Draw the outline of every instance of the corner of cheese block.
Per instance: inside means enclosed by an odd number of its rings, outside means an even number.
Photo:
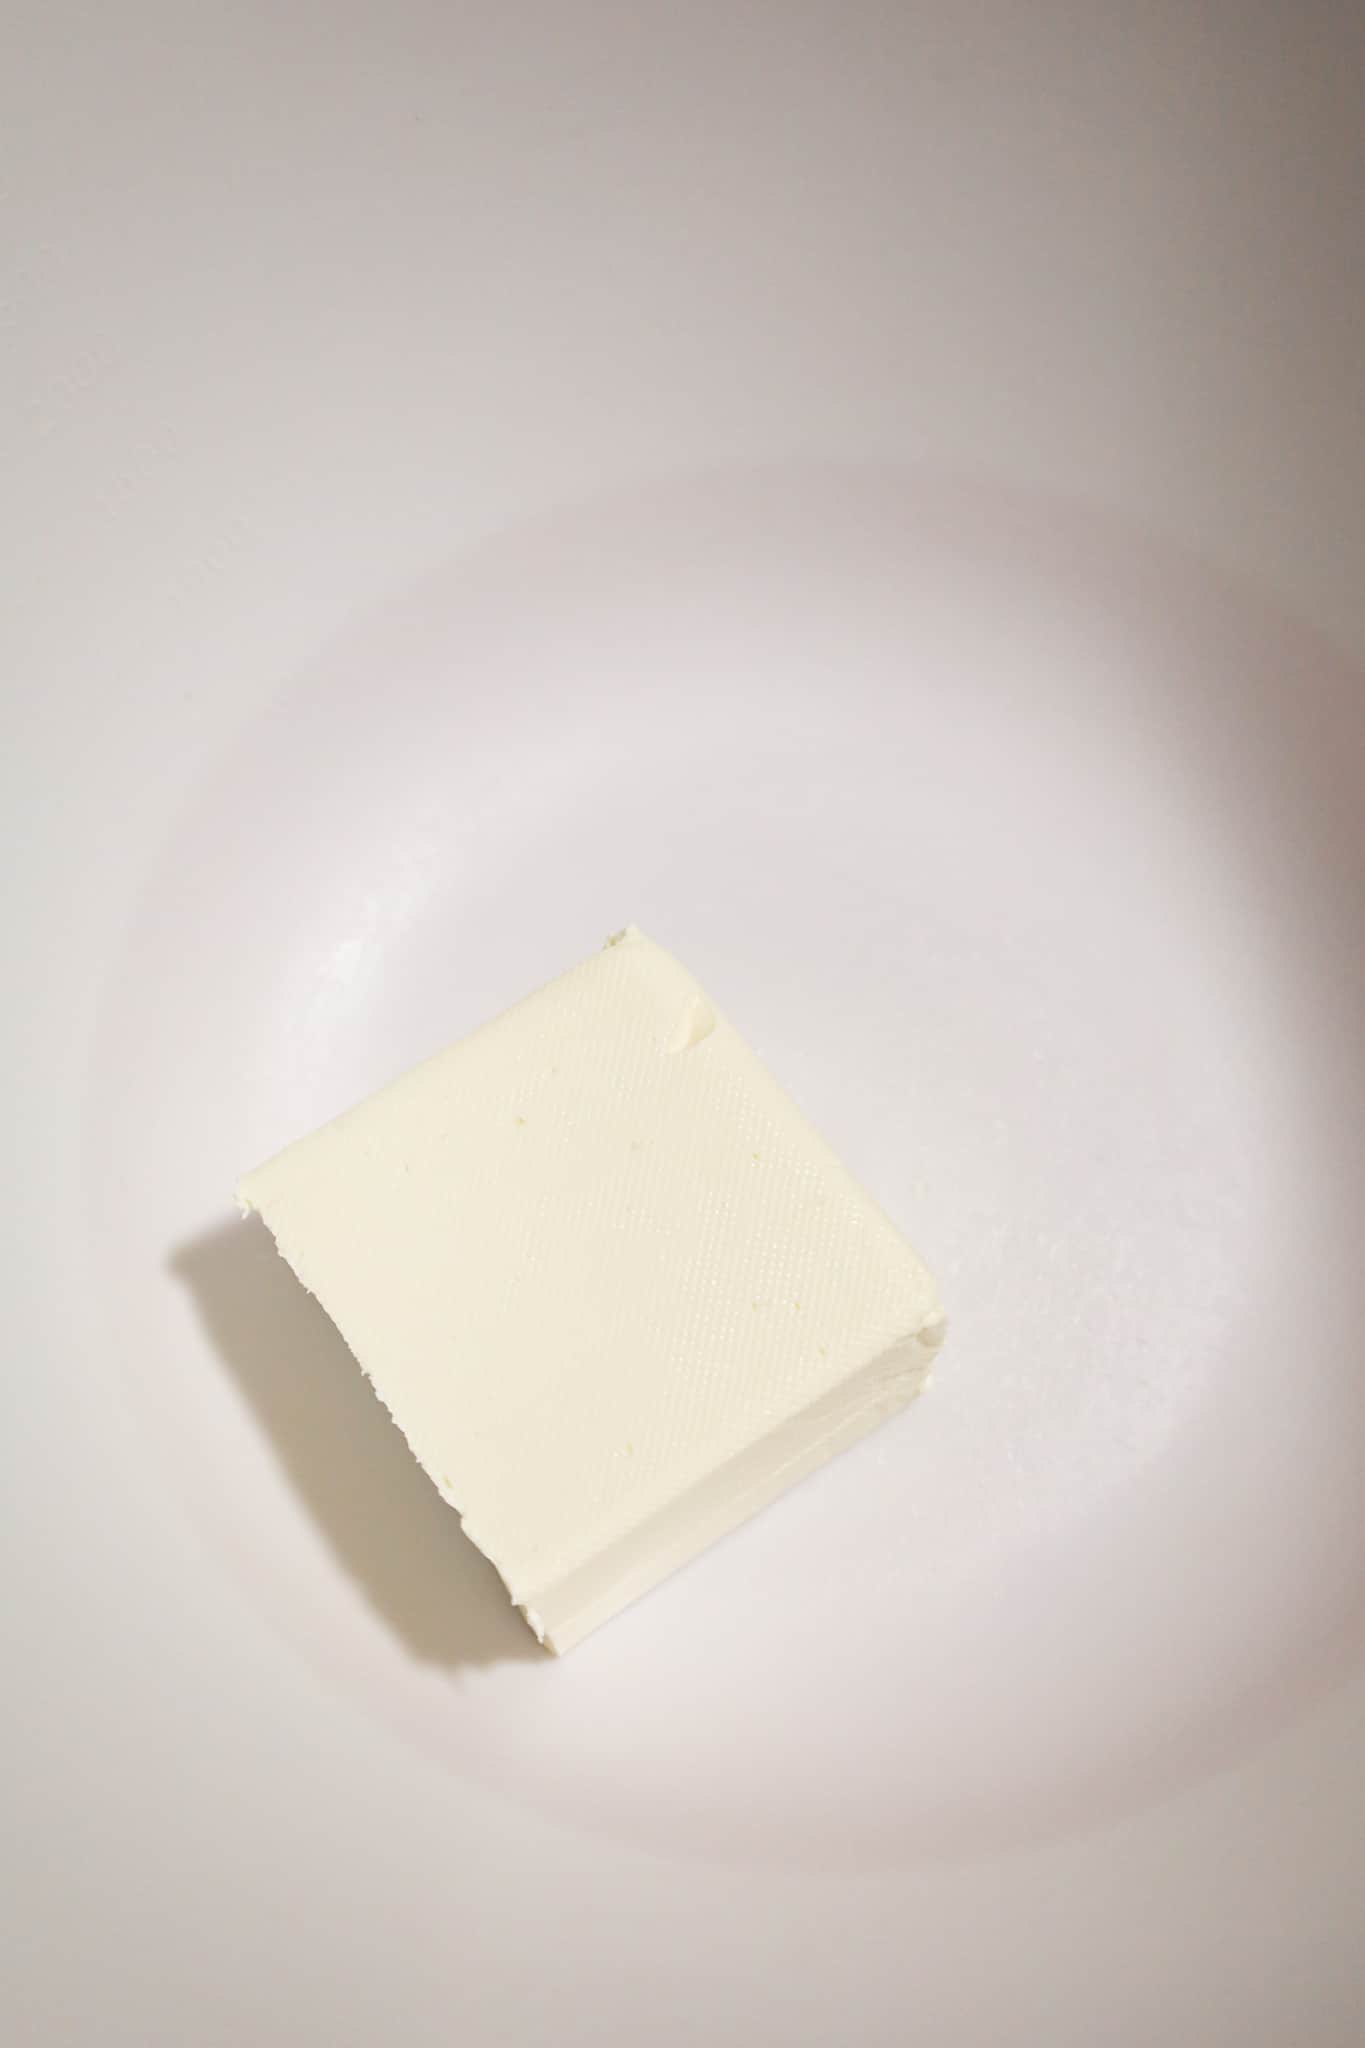
[[[544,1621],[536,1609],[527,1603],[514,1601],[513,1605],[532,1631],[541,1647],[552,1655],[558,1656],[560,1652],[559,1647],[548,1633]]]
[[[937,1305],[926,1314],[914,1335],[914,1342],[927,1352],[935,1355],[942,1346],[948,1332],[948,1319],[943,1309]]]
[[[558,1579],[515,1601],[544,1647],[558,1656],[567,1653],[592,1631],[737,1528],[800,1481],[906,1407],[928,1388],[948,1324],[942,1309],[935,1305],[914,1328],[897,1339],[849,1381],[829,1389],[773,1436],[753,1442],[701,1482],[684,1490],[631,1530]]]
[[[552,1638],[543,1617],[521,1595],[497,1553],[497,1547],[470,1525],[448,1480],[422,1452],[363,1357],[331,1315],[325,1302],[321,1304],[380,1406],[398,1430],[425,1480],[430,1482],[456,1516],[467,1539],[494,1567],[515,1610],[522,1616],[542,1647],[552,1654],[560,1654],[561,1644]],[[293,1249],[286,1245],[256,1185],[268,1169],[269,1162],[245,1176],[233,1193],[243,1220],[258,1219],[270,1238],[274,1251],[307,1294],[320,1300]]]

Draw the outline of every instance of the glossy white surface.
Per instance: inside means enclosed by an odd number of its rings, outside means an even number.
[[[369,9],[198,14],[135,4],[32,15],[5,87],[22,251],[7,538],[5,822],[15,837],[4,1516],[11,1563],[7,1990],[24,2044],[695,2042],[1029,2044],[1354,2042],[1365,1853],[1362,1166],[1365,1156],[1365,579],[1361,572],[1361,23],[1350,10],[1007,8]],[[539,1657],[318,1315],[222,1201],[238,1170],[571,957],[607,906],[663,933],[713,983],[830,1140],[917,1236],[953,1310],[952,1361],[930,1401],[839,1461],[559,1666]]]

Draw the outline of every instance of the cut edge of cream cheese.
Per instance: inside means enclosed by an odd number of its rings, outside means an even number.
[[[560,1654],[803,1476],[905,1406],[927,1386],[947,1325],[928,1271],[685,970],[632,926],[589,960],[246,1175],[236,1191],[240,1210],[262,1217],[286,1263],[329,1314],[416,1456],[545,1647]]]

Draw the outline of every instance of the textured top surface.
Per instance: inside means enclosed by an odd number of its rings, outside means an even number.
[[[262,1166],[241,1184],[240,1200],[263,1215],[286,1258],[331,1314],[421,1459],[518,1595],[575,1567],[920,1327],[936,1308],[926,1269],[676,961],[633,929],[576,969]]]

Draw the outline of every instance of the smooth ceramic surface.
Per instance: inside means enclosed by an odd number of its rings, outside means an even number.
[[[1046,504],[838,473],[796,472],[633,499],[503,541],[283,696],[201,791],[151,883],[104,1003],[89,1127],[95,1270],[165,1477],[288,1639],[435,1760],[540,1809],[668,1851],[855,1864],[1014,1841],[1121,1812],[1236,1751],[1325,1680],[1323,1638],[1358,1640],[1357,1462],[1365,1400],[1353,1339],[1365,1307],[1350,1253],[1365,1187],[1340,1117],[1363,1022],[1335,977],[1355,905],[1328,829],[1361,799],[1365,695],[1320,652],[1163,552]],[[223,1199],[236,1173],[500,1008],[627,918],[676,944],[935,1264],[954,1324],[933,1400],[853,1452],[557,1670],[531,1659],[487,1578],[434,1642],[404,1642],[407,1602],[441,1609],[440,1558],[460,1551],[324,1321],[271,1271],[267,1244]],[[368,1571],[370,1444],[412,1523],[413,1553]],[[1291,1512],[1273,1513],[1291,1452],[1304,1475]],[[1287,757],[1291,693],[1312,708]]]
[[[65,404],[27,414],[32,505],[52,504],[67,569],[21,591],[40,690],[19,704],[8,816],[22,828],[8,1487],[17,1586],[7,1867],[22,2042],[780,2042],[1343,2043],[1357,2038],[1364,1582],[1365,694],[1347,545],[1249,514],[1239,485],[1270,445],[1228,431],[1214,476],[1112,409],[1102,446],[1086,438],[1094,389],[1053,359],[1054,459],[1030,460],[1022,396],[990,427],[1003,373],[1054,315],[1026,293],[1014,344],[968,324],[927,351],[935,419],[882,354],[911,286],[850,231],[891,163],[916,185],[959,148],[913,110],[990,98],[1058,214],[1046,250],[1102,246],[1124,289],[1076,299],[1137,393],[1144,373],[1125,311],[1155,247],[1095,176],[1084,191],[1021,140],[1044,103],[1097,165],[1149,163],[1128,92],[1169,123],[1174,27],[1125,49],[1099,28],[1011,75],[968,26],[933,28],[922,72],[905,21],[810,19],[783,90],[830,112],[812,244],[881,320],[856,333],[796,321],[767,391],[731,385],[722,337],[760,317],[740,269],[710,282],[691,365],[721,424],[670,429],[693,343],[636,324],[667,286],[649,258],[615,313],[616,397],[660,379],[650,423],[604,413],[595,450],[574,440],[594,388],[600,248],[558,301],[556,431],[538,450],[517,440],[511,398],[550,341],[527,330],[515,265],[462,327],[467,271],[418,286],[423,179],[449,184],[454,234],[561,260],[546,162],[479,123],[482,99],[559,107],[544,45],[412,13],[310,72],[303,26],[117,64],[256,109],[256,153],[282,151],[319,204],[312,282],[275,263],[293,231],[252,203],[276,298],[266,301],[227,182],[217,249],[284,362],[238,331],[246,391],[180,390],[175,366],[212,357],[220,274],[151,275],[108,316],[158,354],[143,462],[120,466],[141,372],[105,382],[100,328]],[[228,1198],[240,1170],[551,975],[630,919],[679,952],[931,1262],[953,1323],[933,1393],[557,1664],[539,1654],[318,1312]],[[1331,83],[1356,50],[1320,26],[1284,68],[1260,29],[1241,45],[1239,114],[1312,102],[1320,294],[1303,301],[1323,385],[1343,376]],[[692,47],[580,9],[579,104],[599,109],[633,48],[659,112],[691,108],[706,68]],[[54,327],[115,260],[59,185],[26,193]],[[355,167],[360,121],[342,83],[389,120],[397,242],[366,242],[360,283],[327,269],[377,201]],[[1157,335],[1180,419],[1230,401],[1208,364],[1215,314],[1183,303]],[[747,134],[780,164],[765,49],[740,37],[709,163]],[[110,138],[114,188],[198,155],[178,98],[152,93],[152,141],[131,121]],[[717,192],[612,189],[602,236],[645,217],[734,225]],[[1228,228],[1253,137],[1232,118],[1195,203]],[[122,279],[212,209],[203,191],[135,221]],[[94,58],[34,34],[50,105],[95,91]],[[782,295],[785,203],[731,153],[726,180],[770,216]],[[482,357],[478,404],[416,318],[429,292],[444,339]],[[1248,334],[1223,359],[1258,391],[1283,339]],[[615,137],[640,172],[690,160],[669,134]],[[241,438],[277,374],[293,381],[264,455]],[[1354,429],[1344,424],[1315,503],[1348,498]],[[592,143],[561,161],[586,206],[600,169]],[[354,312],[310,355],[310,307]],[[907,233],[946,263],[943,225],[921,217]],[[358,399],[384,393],[388,456]],[[502,229],[470,227],[471,178]],[[996,276],[1018,260],[998,219]]]

